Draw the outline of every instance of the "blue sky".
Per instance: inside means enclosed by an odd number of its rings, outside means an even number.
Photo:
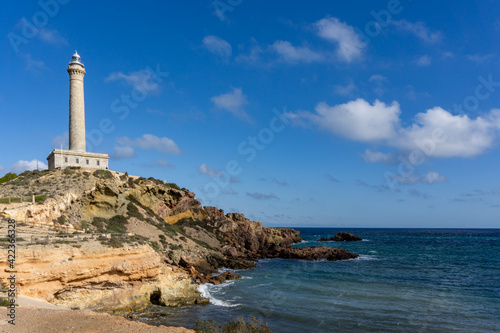
[[[500,199],[499,161],[500,107],[500,76],[499,63],[500,5],[494,1],[361,1],[355,5],[325,1],[272,2],[240,0],[194,1],[120,1],[120,5],[99,1],[42,0],[1,4],[0,93],[1,137],[0,174],[42,166],[51,150],[67,144],[68,110],[68,83],[67,64],[76,48],[86,67],[85,87],[87,150],[111,154],[110,168],[135,175],[164,179],[194,191],[203,204],[241,212],[270,226],[396,227],[499,227]]]

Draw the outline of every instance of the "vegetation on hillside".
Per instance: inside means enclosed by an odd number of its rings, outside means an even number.
[[[3,183],[4,183],[17,178],[18,177],[17,174],[13,173],[8,173],[1,178],[0,179],[0,184]]]

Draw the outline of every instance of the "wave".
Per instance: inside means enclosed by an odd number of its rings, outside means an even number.
[[[259,288],[265,286],[272,285],[272,283],[261,283],[263,284],[259,284],[252,286],[247,287],[248,289]]]
[[[359,255],[359,257],[352,260],[379,260],[379,258],[377,256],[373,255]]]
[[[227,301],[225,301],[218,299],[212,295],[212,291],[219,291],[222,287],[227,286],[228,286],[234,283],[234,281],[229,282],[221,284],[221,285],[216,286],[210,283],[199,285],[197,289],[201,294],[203,297],[209,299],[209,302],[214,305],[218,306],[227,307],[235,307],[241,305],[239,304],[233,304]]]

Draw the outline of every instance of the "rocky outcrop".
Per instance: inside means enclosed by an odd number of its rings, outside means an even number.
[[[146,179],[116,172],[102,170],[92,173],[77,169],[66,169],[27,173],[12,181],[0,185],[0,195],[14,195],[15,189],[21,187],[50,194],[42,203],[22,206],[0,205],[0,212],[7,218],[13,218],[28,224],[35,221],[54,227],[65,225],[64,232],[88,233],[104,233],[100,241],[86,240],[31,243],[27,241],[18,244],[18,258],[16,263],[19,274],[20,293],[40,298],[55,304],[76,308],[87,308],[112,312],[117,312],[141,309],[150,304],[169,306],[206,303],[196,289],[196,283],[221,283],[229,279],[238,279],[239,275],[229,272],[219,273],[221,268],[244,269],[254,267],[257,259],[266,258],[346,260],[358,257],[344,250],[326,247],[308,248],[291,248],[292,244],[301,242],[300,232],[292,229],[264,227],[262,223],[249,220],[242,213],[227,213],[215,207],[202,207],[193,193],[176,185],[151,178]],[[0,278],[5,278],[8,272],[0,272]],[[120,233],[120,236],[110,237],[111,232]]]
[[[177,268],[164,264],[159,254],[147,245],[118,248],[114,249],[104,248],[98,243],[87,243],[84,248],[76,248],[69,246],[31,248],[27,249],[18,248],[16,262],[18,291],[24,295],[44,299],[54,304],[71,308],[101,310],[117,313],[143,309],[151,302],[153,295],[157,295],[161,304],[174,306],[186,304],[193,304],[201,300],[197,287],[185,272]],[[0,272],[0,279],[5,280],[8,276],[8,272]],[[7,258],[0,258],[1,262]]]
[[[336,242],[345,241],[360,241],[363,239],[351,233],[347,232],[340,232],[335,235],[335,236],[328,238],[321,238],[317,241],[338,241]]]
[[[308,260],[318,260],[325,259],[329,261],[345,260],[354,259],[359,257],[359,255],[351,253],[344,249],[323,246],[319,247],[313,247],[291,248],[281,248],[268,252],[266,257],[273,258],[293,259]]]

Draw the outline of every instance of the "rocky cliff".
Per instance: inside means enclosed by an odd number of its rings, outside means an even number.
[[[168,306],[206,302],[196,290],[196,283],[218,283],[238,277],[230,274],[216,276],[217,269],[223,267],[239,269],[253,267],[255,259],[266,257],[339,260],[352,258],[356,255],[315,248],[304,250],[290,249],[291,244],[301,241],[299,233],[292,229],[279,229],[266,227],[237,213],[227,213],[215,207],[203,207],[193,193],[176,185],[151,178],[147,179],[111,171],[100,170],[92,173],[84,170],[67,168],[63,170],[48,170],[41,172],[25,172],[16,179],[0,185],[0,198],[36,195],[41,200],[33,204],[22,203],[0,204],[0,214],[4,219],[13,218],[18,221],[19,229],[18,235],[27,239],[18,243],[17,262],[20,291],[27,295],[43,298],[53,303],[76,308],[87,308],[116,312],[144,308],[150,303]],[[6,262],[6,251],[1,251],[0,260]],[[5,279],[7,272],[1,271],[0,278]],[[32,238],[40,233],[44,237]]]

